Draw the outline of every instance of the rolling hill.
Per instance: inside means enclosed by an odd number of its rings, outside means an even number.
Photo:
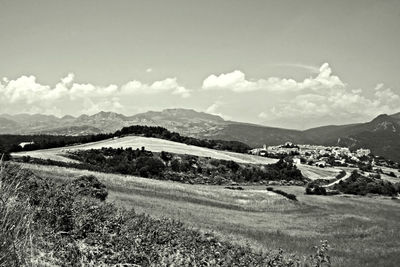
[[[241,163],[268,164],[277,162],[277,159],[268,158],[245,154],[231,152],[200,147],[156,138],[152,138],[137,136],[127,136],[125,137],[109,139],[96,142],[72,146],[47,149],[13,153],[12,155],[17,157],[28,156],[28,155],[35,158],[50,159],[58,161],[71,162],[72,160],[63,156],[70,151],[93,149],[101,149],[102,147],[121,148],[128,148],[130,147],[134,149],[143,147],[153,152],[159,152],[164,151],[179,154],[187,154],[224,160],[230,160]]]
[[[386,157],[395,161],[400,161],[400,113],[390,115],[382,114],[369,122],[345,125],[333,125],[314,128],[303,131],[263,126],[259,125],[225,120],[218,116],[196,111],[189,109],[167,109],[162,111],[151,111],[130,116],[109,112],[101,112],[91,116],[83,115],[78,117],[66,116],[59,118],[52,116],[36,114],[32,115],[24,114],[14,115],[0,114],[0,134],[39,134],[78,135],[114,132],[126,126],[137,125],[160,126],[179,133],[186,136],[190,136],[199,138],[241,141],[253,147],[259,147],[264,144],[271,145],[277,145],[289,141],[301,144],[314,144],[347,146],[353,149],[362,147],[371,149],[374,154]]]
[[[125,136],[125,137],[109,139],[100,141],[72,146],[38,150],[18,152],[12,154],[13,157],[18,157],[29,156],[34,158],[47,159],[64,162],[76,162],[72,159],[65,157],[67,153],[79,150],[100,149],[103,147],[120,148],[132,148],[134,149],[143,147],[153,152],[159,152],[164,151],[176,154],[184,154],[193,155],[201,157],[206,157],[230,161],[234,161],[238,163],[261,164],[271,164],[276,163],[278,159],[269,158],[252,155],[212,149],[185,144],[162,139],[137,136]],[[325,168],[323,169],[313,166],[303,164],[298,166],[305,177],[313,180],[318,179],[334,179],[339,173],[341,169],[331,168]]]

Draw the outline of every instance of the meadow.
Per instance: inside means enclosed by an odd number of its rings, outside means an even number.
[[[184,154],[193,155],[201,157],[208,157],[223,160],[231,160],[239,163],[262,164],[272,164],[277,162],[278,160],[273,158],[269,158],[252,155],[212,149],[185,144],[162,139],[137,136],[128,136],[120,138],[110,139],[90,143],[71,146],[47,149],[11,153],[13,157],[18,157],[29,156],[34,158],[47,159],[64,162],[77,162],[72,159],[64,156],[68,153],[79,150],[100,149],[103,147],[120,148],[132,148],[134,149],[143,147],[147,150],[154,152],[158,152],[165,151],[176,154]],[[334,168],[321,168],[302,164],[298,166],[304,176],[312,180],[319,179],[333,179],[340,173],[340,169]]]
[[[297,196],[298,202],[288,200],[282,196],[266,190],[265,186],[244,186],[244,190],[230,190],[221,186],[199,185],[191,185],[168,181],[161,181],[122,175],[99,173],[62,167],[21,164],[24,168],[28,168],[38,175],[63,181],[87,174],[94,174],[109,190],[108,201],[127,208],[133,208],[138,212],[144,212],[156,218],[173,218],[182,222],[189,227],[206,231],[211,231],[222,239],[240,244],[248,244],[257,250],[275,250],[279,248],[301,255],[311,254],[315,245],[321,240],[329,240],[333,266],[396,266],[400,259],[400,201],[382,197],[364,197],[344,195],[328,196],[304,195],[304,187],[294,186],[284,186],[274,187]]]
[[[212,149],[196,146],[155,138],[136,136],[125,136],[127,137],[116,138],[84,144],[72,146],[48,149],[12,153],[13,156],[28,156],[44,159],[51,159],[61,161],[70,161],[72,160],[62,156],[62,155],[71,151],[93,149],[101,149],[102,147],[121,148],[132,148],[134,149],[144,147],[148,150],[155,152],[167,151],[171,153],[180,154],[187,154],[205,157],[210,157],[225,160],[232,160],[241,163],[248,163],[269,164],[277,162],[277,159],[265,158],[251,155],[232,152]]]

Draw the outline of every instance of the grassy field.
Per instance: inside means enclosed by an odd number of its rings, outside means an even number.
[[[128,136],[120,138],[114,139],[109,139],[97,142],[73,146],[48,149],[14,153],[11,155],[15,157],[28,156],[44,159],[50,159],[58,161],[72,161],[72,160],[62,156],[69,151],[93,149],[99,149],[103,147],[120,148],[128,148],[130,147],[134,149],[144,147],[148,150],[155,152],[165,151],[177,154],[189,154],[204,157],[210,157],[218,159],[235,161],[241,163],[245,163],[268,164],[277,162],[277,159],[268,158],[251,155],[218,150],[211,149],[189,145],[156,138],[149,138],[137,136]]]
[[[396,266],[400,260],[400,203],[396,200],[381,197],[331,196],[327,197],[310,195],[304,195],[304,187],[293,187],[282,186],[278,189],[297,195],[299,202],[293,202],[272,192],[267,192],[263,186],[251,186],[242,191],[227,190],[222,187],[201,185],[189,185],[166,181],[153,180],[129,176],[99,173],[93,173],[110,189],[109,201],[128,208],[133,208],[139,212],[144,212],[156,217],[169,217],[182,221],[188,226],[215,233],[225,239],[243,244],[248,243],[256,249],[275,249],[280,248],[303,255],[309,255],[313,250],[313,246],[326,238],[332,247],[331,254],[334,266]],[[61,180],[69,179],[85,174],[92,174],[92,172],[51,166],[43,166],[24,164],[23,166],[32,170],[39,175]]]
[[[341,169],[339,168],[334,168],[330,167],[322,168],[314,166],[312,166],[304,164],[299,164],[298,167],[301,171],[303,175],[304,176],[312,180],[321,179],[326,179],[328,180],[336,178],[336,176],[340,173]]]
[[[102,141],[79,145],[49,149],[13,153],[12,156],[15,157],[30,156],[34,158],[47,159],[51,159],[56,161],[69,162],[76,162],[69,158],[65,157],[66,153],[78,150],[97,149],[104,147],[120,148],[121,147],[126,148],[131,147],[135,149],[143,146],[148,150],[155,152],[159,152],[164,151],[177,154],[189,154],[204,157],[208,157],[225,160],[231,160],[240,163],[263,164],[269,164],[277,162],[277,159],[262,157],[253,155],[236,153],[232,152],[216,150],[194,146],[184,144],[161,139],[135,136],[129,136],[121,138],[104,140]],[[313,180],[318,179],[334,179],[339,173],[341,169],[333,168],[322,168],[306,165],[298,165],[299,168],[305,177]]]

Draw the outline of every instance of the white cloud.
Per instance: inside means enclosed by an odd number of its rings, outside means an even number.
[[[75,77],[73,73],[69,73],[67,76],[61,79],[61,82],[66,85],[70,84],[74,79],[74,77]]]
[[[264,119],[264,120],[268,118],[268,114],[265,112],[260,112],[258,115],[259,118]]]
[[[319,73],[319,67],[318,67],[311,65],[304,64],[298,63],[282,63],[278,64],[272,64],[272,66],[277,66],[290,67],[303,69],[309,71],[313,73]]]
[[[219,116],[226,120],[230,120],[233,119],[229,116],[225,114],[223,114],[218,110],[222,107],[221,106],[225,105],[225,103],[221,101],[218,100],[214,102],[214,103],[207,107],[206,111],[204,112],[211,114]]]
[[[206,110],[207,113],[213,114],[217,114],[217,109],[221,106],[222,102],[218,101],[215,102],[209,106]]]
[[[147,68],[146,71],[148,73],[150,73],[154,70],[151,68]]]
[[[124,94],[153,94],[166,92],[170,92],[175,95],[178,95],[185,98],[190,96],[190,91],[184,87],[179,85],[176,78],[168,78],[160,81],[156,81],[150,85],[144,84],[139,81],[134,80],[127,83],[121,87],[121,92]]]
[[[229,73],[217,75],[209,75],[203,82],[202,88],[205,90],[230,90],[236,92],[262,91],[277,92],[300,91],[309,89],[310,90],[316,90],[337,87],[342,87],[346,85],[336,76],[332,75],[332,71],[328,63],[324,63],[320,68],[317,76],[315,77],[307,78],[300,82],[293,79],[270,77],[267,79],[261,79],[253,81],[247,80],[244,73],[238,70]]]
[[[375,88],[373,95],[366,96],[361,89],[353,90],[346,87],[336,88],[318,92],[298,95],[288,101],[284,101],[274,106],[267,111],[260,113],[259,117],[263,119],[269,119],[270,122],[283,121],[289,121],[295,123],[306,125],[310,125],[316,121],[323,121],[324,118],[328,118],[332,122],[326,121],[325,124],[334,122],[342,123],[351,119],[360,122],[360,120],[368,120],[377,115],[382,113],[391,114],[397,112],[400,105],[400,97],[389,88],[385,88],[382,83]]]
[[[176,78],[167,78],[163,80],[156,81],[149,85],[135,80],[129,82],[121,86],[112,84],[107,86],[101,86],[88,83],[74,83],[74,74],[70,73],[54,86],[45,85],[38,83],[35,76],[22,76],[13,80],[4,77],[0,82],[0,113],[4,112],[15,113],[25,112],[50,113],[55,112],[62,115],[62,106],[68,104],[72,106],[76,105],[76,109],[81,109],[89,111],[99,110],[112,110],[116,111],[122,109],[121,98],[129,97],[133,95],[137,96],[153,94],[165,94],[174,95],[185,98],[190,96],[190,91],[178,83]]]

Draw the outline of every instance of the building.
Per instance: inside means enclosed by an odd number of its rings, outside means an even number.
[[[371,152],[370,149],[359,148],[361,149],[357,149],[356,152],[357,157],[367,156],[370,155]]]
[[[296,165],[300,165],[301,163],[301,159],[296,157],[294,157],[293,160],[293,164]]]
[[[22,142],[18,145],[22,148],[23,148],[27,145],[31,145],[35,143],[33,141],[31,142]]]

